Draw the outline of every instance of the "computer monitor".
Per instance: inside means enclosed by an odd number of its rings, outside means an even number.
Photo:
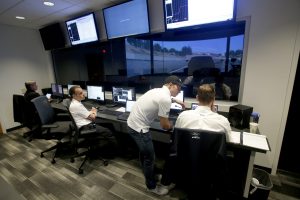
[[[191,110],[195,110],[199,105],[198,103],[191,103]],[[218,112],[218,105],[214,105],[214,112]]]
[[[136,100],[135,88],[131,87],[112,87],[112,98],[115,104],[116,103],[126,104],[126,101],[129,100]]]
[[[62,98],[64,97],[63,88],[61,84],[52,83],[51,86],[52,91],[52,95],[53,97]]]
[[[183,29],[183,28],[199,26],[207,24],[221,23],[232,22],[235,18],[235,0],[217,0],[213,1],[209,0],[184,0],[180,1],[164,0],[165,22],[167,30],[178,29]]]
[[[107,38],[111,39],[129,36],[145,34],[149,33],[150,29],[149,23],[148,8],[148,0],[135,0],[133,1],[129,1],[103,9],[103,13],[104,23],[106,28]]]
[[[196,103],[191,103],[191,110],[195,110],[198,106],[200,104]]]
[[[172,103],[171,106],[171,110],[181,111],[182,110],[182,106],[180,104],[176,103]],[[184,92],[182,89],[179,94],[175,97],[174,98],[183,102],[184,100]]]
[[[94,100],[105,103],[105,92],[103,87],[101,86],[95,86],[87,85],[87,98],[90,100]]]
[[[71,44],[74,45],[82,44],[90,42],[97,41],[98,40],[98,36],[95,18],[94,13],[91,13],[72,19],[65,22],[66,24],[69,37]]]

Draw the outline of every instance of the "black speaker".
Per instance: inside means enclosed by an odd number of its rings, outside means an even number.
[[[39,30],[45,50],[51,50],[65,47],[65,43],[66,43],[64,34],[62,29],[59,23],[54,23],[56,24],[49,25],[43,28],[39,29]]]
[[[229,108],[229,112],[228,119],[231,125],[232,126],[236,128],[241,129],[249,128],[249,125],[250,117],[253,111],[253,107],[246,106],[244,105],[239,104],[237,105],[232,106]]]

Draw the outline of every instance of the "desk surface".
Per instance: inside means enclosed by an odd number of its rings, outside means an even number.
[[[99,119],[108,121],[113,123],[117,123],[119,126],[119,130],[123,132],[127,132],[127,122],[122,120],[117,120],[117,115],[103,114],[102,111],[103,109],[115,110],[121,107],[117,107],[107,108],[103,105],[96,104],[93,106],[97,107],[101,106],[97,113],[97,118]],[[153,140],[154,140],[165,143],[169,143],[170,141],[171,132],[162,129],[159,121],[155,121],[152,123],[150,128]],[[242,145],[244,144],[239,144],[228,142],[227,144],[231,146],[237,147],[239,148],[251,150],[257,152],[266,153],[267,151],[265,150],[249,147]],[[65,110],[66,112],[66,108],[61,104],[63,103],[51,103],[52,107],[59,110]],[[242,130],[232,127],[231,127],[233,131],[239,131],[237,132],[245,131],[249,131],[249,128],[248,130],[246,129]],[[92,107],[92,102],[83,102],[84,106],[86,103],[88,108]],[[225,116],[226,116],[227,113],[219,113],[221,114]]]

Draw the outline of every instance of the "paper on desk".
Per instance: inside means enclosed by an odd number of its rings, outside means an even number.
[[[265,135],[249,133],[247,132],[243,132],[243,145],[260,149],[268,151],[270,150],[268,145],[267,138]]]
[[[240,132],[235,131],[231,131],[231,134],[229,136],[229,142],[232,143],[240,144]]]
[[[123,112],[125,112],[125,107],[121,107],[117,109],[116,110],[116,111]]]

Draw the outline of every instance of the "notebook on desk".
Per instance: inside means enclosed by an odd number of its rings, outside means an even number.
[[[125,112],[120,115],[118,115],[117,119],[120,120],[127,121],[128,118],[132,108],[136,101],[132,101],[128,100],[126,102]]]

